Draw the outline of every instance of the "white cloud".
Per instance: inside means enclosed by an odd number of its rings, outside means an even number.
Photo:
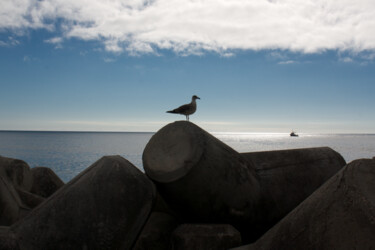
[[[278,51],[273,51],[269,53],[268,56],[269,58],[279,60],[284,60],[288,58],[288,56]]]
[[[286,61],[282,61],[277,64],[285,65],[288,64],[293,64],[297,62],[292,60],[288,60]]]
[[[63,42],[63,38],[59,37],[55,37],[50,39],[45,40],[45,42],[53,44],[59,44]]]
[[[109,63],[117,61],[113,58],[104,58],[104,60],[103,58],[104,62]]]
[[[53,44],[55,45],[55,49],[62,49],[63,47],[62,42],[63,44],[63,38],[61,37],[53,37],[55,38],[48,39],[44,41],[44,42],[48,43]]]
[[[86,56],[88,53],[88,51],[84,50],[85,51],[81,51],[78,53],[82,56]]]
[[[372,52],[364,54],[362,56],[363,59],[368,60],[374,60],[375,58],[375,52]]]
[[[105,49],[108,51],[112,52],[119,53],[123,51],[123,49],[120,45],[118,40],[116,39],[109,39],[104,42],[105,46]]]
[[[26,62],[32,61],[31,60],[30,56],[27,56],[27,55],[23,57],[23,61]]]
[[[157,49],[168,49],[182,55],[201,54],[205,51],[212,51],[224,55],[231,55],[230,51],[238,49],[243,50],[277,49],[311,53],[327,50],[354,51],[375,51],[375,0],[304,0],[284,0],[272,1],[260,0],[256,1],[240,0],[132,0],[125,1],[117,0],[108,1],[96,0],[3,0],[0,12],[0,30],[9,29],[16,31],[32,29],[62,30],[62,39],[68,39],[73,37],[85,40],[100,40],[107,51],[118,53],[126,51],[130,54],[157,53]],[[64,20],[59,23],[55,20]]]
[[[222,57],[231,58],[229,57],[234,57],[235,55],[235,53],[229,52],[223,52],[225,53],[221,53]]]
[[[349,57],[342,57],[344,58],[340,58],[339,61],[346,63],[350,63],[353,62],[353,59]]]
[[[18,45],[20,42],[16,39],[13,37],[8,37],[6,41],[4,41],[0,40],[0,46],[5,47],[10,47]]]
[[[29,55],[25,55],[22,60],[24,61],[22,62],[28,63],[26,62],[38,61],[39,59],[35,57]]]

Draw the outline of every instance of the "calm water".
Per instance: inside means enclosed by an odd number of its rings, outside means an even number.
[[[120,155],[127,159],[139,168],[143,170],[142,163],[142,156],[143,150],[153,133],[113,133],[105,132],[101,133],[93,132],[10,132],[0,131],[0,155],[25,160],[31,167],[40,166],[46,166],[52,169],[66,182],[100,158],[105,155]],[[284,149],[328,146],[339,152],[344,157],[347,162],[360,158],[372,158],[375,154],[375,134],[300,134],[300,137],[291,137],[287,134],[272,134],[250,133],[246,134],[232,133],[214,133],[215,136],[239,152],[249,152]]]

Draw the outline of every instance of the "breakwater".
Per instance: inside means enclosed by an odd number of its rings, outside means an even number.
[[[305,203],[311,199],[327,204],[324,208],[329,210],[332,198],[331,192],[318,191],[329,184],[342,191],[342,199],[355,199],[355,203],[346,205],[347,212],[360,206],[367,211],[366,215],[372,218],[373,192],[371,188],[372,182],[367,182],[365,187],[357,181],[363,174],[374,177],[374,160],[362,160],[347,164],[340,154],[328,147],[310,148],[249,153],[239,153],[207,132],[190,122],[175,122],[164,127],[151,138],[143,153],[144,174],[130,162],[119,156],[105,156],[64,185],[51,173],[42,178],[55,187],[53,194],[41,195],[41,188],[33,188],[40,180],[40,175],[33,175],[34,168],[30,169],[25,162],[3,157],[0,162],[1,190],[1,208],[0,249],[190,249],[228,249],[232,247],[274,249],[280,244],[304,248],[318,243],[308,241],[316,231],[303,230],[306,234],[306,241],[293,241],[302,228],[297,225],[288,227],[288,231],[276,230],[294,211],[302,206],[302,218],[313,217],[315,210]],[[272,245],[262,243],[271,232],[283,239],[289,237],[288,243],[281,241]],[[336,238],[341,236],[340,231],[333,229],[331,239],[319,242],[321,249],[332,245]],[[357,229],[353,234],[364,244],[371,244],[373,240]],[[375,232],[374,225],[370,220],[361,224],[369,232]],[[354,187],[361,193],[357,196],[340,188]],[[332,221],[330,213],[318,223]],[[348,183],[341,187],[333,180],[344,180]],[[344,214],[348,216],[360,216],[356,213]],[[354,242],[347,241],[348,246]]]

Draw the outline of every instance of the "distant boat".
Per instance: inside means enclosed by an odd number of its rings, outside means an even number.
[[[300,135],[296,134],[293,130],[290,134],[291,137],[298,137]]]

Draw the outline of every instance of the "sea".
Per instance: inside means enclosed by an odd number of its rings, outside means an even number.
[[[66,183],[103,156],[108,155],[120,155],[132,163],[143,172],[142,155],[143,151],[146,145],[154,133],[144,132],[61,132],[39,131],[0,131],[0,156],[14,158],[23,160],[28,163],[30,167],[43,166],[50,168]],[[288,133],[211,133],[216,137],[234,149],[239,152],[251,152],[316,147],[328,146],[340,153],[348,163],[356,159],[363,158],[371,158],[375,156],[375,134],[299,134],[299,137],[290,137]]]

